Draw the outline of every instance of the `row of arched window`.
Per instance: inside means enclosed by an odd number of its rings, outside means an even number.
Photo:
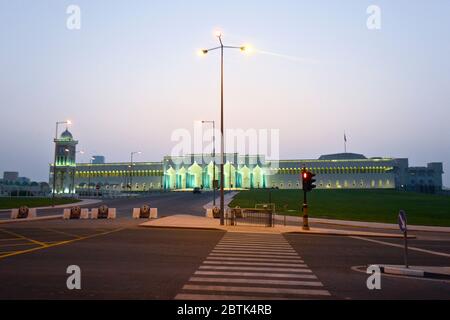
[[[385,173],[393,169],[392,167],[318,167],[314,168],[306,168],[307,170],[312,172],[316,174],[346,174],[369,173]],[[300,168],[279,168],[277,171],[278,174],[289,174],[291,175],[300,174],[302,169]]]

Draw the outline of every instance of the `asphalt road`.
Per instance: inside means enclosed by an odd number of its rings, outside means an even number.
[[[352,299],[450,299],[450,281],[416,279],[382,275],[381,290],[369,290],[366,285],[368,274],[358,271],[353,267],[375,264],[401,264],[403,260],[403,249],[388,244],[402,244],[401,239],[382,239],[290,234],[277,237],[261,234],[236,234],[217,231],[158,229],[143,228],[138,226],[141,221],[131,219],[131,208],[146,203],[158,207],[160,215],[166,215],[183,213],[204,215],[202,206],[212,198],[210,194],[194,195],[190,193],[170,193],[143,198],[107,200],[107,204],[118,209],[118,220],[56,220],[0,225],[0,299],[172,299],[184,293],[186,288],[196,288],[195,293],[204,295],[223,294],[223,286],[233,286],[235,292],[227,293],[242,296],[253,296],[252,292],[240,291],[242,286],[258,287],[259,295],[266,298]],[[418,239],[410,240],[410,246],[433,251],[429,252],[410,251],[410,264],[417,265],[450,266],[450,258],[432,252],[450,253],[450,240],[448,235],[437,233],[420,233]],[[316,278],[315,283],[321,283],[318,289],[302,291],[304,283],[275,275],[271,275],[273,265],[280,265],[283,259],[292,259],[290,265],[297,273],[299,268]],[[66,270],[69,265],[78,265],[81,269],[82,290],[68,290],[66,286],[67,277]],[[228,272],[219,272],[220,278],[208,275],[196,280],[201,282],[192,284],[193,279],[199,271],[204,273],[205,269],[247,269],[245,274],[232,275]],[[210,265],[205,265],[207,260],[217,258],[217,251],[232,250],[218,257],[230,263],[209,261]],[[257,277],[248,278],[248,273],[262,267],[265,271]],[[278,248],[292,256],[280,257],[271,247]],[[265,256],[251,258],[252,254],[260,254],[266,251]],[[296,284],[295,295],[288,290]]]
[[[128,198],[124,197],[113,199],[103,199],[102,203],[112,208],[117,208],[117,217],[132,217],[132,208],[138,208],[145,204],[152,206],[150,207],[158,208],[158,212],[160,216],[165,216],[183,213],[183,214],[198,215],[206,215],[203,206],[207,203],[213,200],[212,192],[204,192],[200,194],[194,194],[191,192],[168,192],[162,193],[156,192],[145,196],[133,197]],[[44,216],[62,214],[63,209],[59,208],[52,209],[38,209],[37,212],[38,216]],[[7,219],[11,216],[9,211],[0,212],[0,219]],[[89,208],[98,206],[101,204],[92,205],[80,206]]]

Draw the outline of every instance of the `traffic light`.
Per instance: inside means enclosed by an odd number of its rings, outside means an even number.
[[[316,185],[314,184],[316,181],[314,178],[316,175],[310,171],[304,170],[302,172],[302,180],[303,190],[307,192],[309,192],[316,188]]]

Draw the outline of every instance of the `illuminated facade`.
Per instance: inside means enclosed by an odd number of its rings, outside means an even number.
[[[300,160],[283,160],[275,162],[266,161],[264,156],[253,156],[234,154],[225,154],[227,160],[224,166],[224,187],[236,189],[270,188],[289,189],[297,189],[301,187],[300,172],[303,166],[317,175],[317,189],[400,189],[424,192],[435,192],[442,189],[442,178],[443,170],[442,163],[431,163],[426,167],[410,167],[406,158],[367,158],[361,154],[343,153],[322,156],[318,159]],[[75,192],[71,185],[75,185],[76,192],[82,194],[96,190],[104,192],[146,192],[154,190],[187,190],[197,187],[211,190],[213,183],[213,159],[208,155],[188,155],[181,157],[166,156],[161,162],[110,163],[90,164],[75,164],[75,147],[77,142],[66,134],[66,138],[61,137],[61,147],[58,152],[57,173],[57,193]],[[216,164],[215,172],[217,181],[220,176],[220,166]]]

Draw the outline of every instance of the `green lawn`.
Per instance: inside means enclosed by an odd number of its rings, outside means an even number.
[[[315,190],[308,194],[309,212],[310,217],[360,221],[396,223],[399,209],[403,209],[407,212],[408,224],[438,226],[450,226],[450,196],[413,193],[390,190]],[[270,190],[272,202],[276,204],[277,212],[290,215],[299,215],[304,192],[300,190]],[[269,203],[269,190],[251,190],[241,192],[235,197],[230,206],[253,207],[258,203]]]
[[[4,209],[17,208],[21,206],[25,205],[31,208],[34,207],[43,207],[52,205],[52,198],[26,197],[0,197],[0,209]],[[55,198],[55,205],[60,205],[79,202],[80,200],[69,198]]]

